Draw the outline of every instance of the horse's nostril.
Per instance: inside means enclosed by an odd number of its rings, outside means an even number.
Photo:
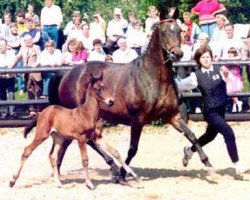
[[[109,104],[108,102],[109,106],[112,106],[114,104],[114,100],[109,100]]]

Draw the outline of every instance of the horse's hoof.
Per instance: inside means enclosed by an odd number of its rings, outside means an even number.
[[[86,183],[87,188],[91,190],[94,190],[95,189],[94,185],[90,182],[88,183]]]
[[[207,171],[207,176],[206,174],[207,179],[213,181],[217,181],[217,180],[221,179],[222,176],[216,172],[217,171],[213,169],[215,168],[208,168]]]
[[[9,187],[11,187],[11,188],[15,185],[15,181],[10,181],[9,183]]]
[[[112,173],[113,177],[118,178],[119,178],[120,174],[120,168],[116,165],[112,165],[110,169],[110,170]]]

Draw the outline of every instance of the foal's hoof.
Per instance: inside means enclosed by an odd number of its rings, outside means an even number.
[[[15,181],[10,181],[9,183],[9,187],[11,187],[11,188],[15,185]]]
[[[207,175],[206,176],[208,180],[213,181],[217,181],[217,180],[221,179],[222,176],[215,171],[214,168],[208,168],[207,171]]]

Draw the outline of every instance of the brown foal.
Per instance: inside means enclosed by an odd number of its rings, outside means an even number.
[[[102,75],[97,79],[90,75],[90,81],[88,85],[85,103],[74,109],[68,109],[60,106],[54,105],[47,107],[38,117],[35,137],[30,145],[25,148],[21,158],[21,162],[18,171],[13,176],[13,178],[10,182],[10,187],[13,187],[20,174],[25,161],[35,149],[51,135],[53,139],[53,145],[49,155],[50,162],[52,167],[55,181],[57,187],[63,186],[60,180],[56,162],[58,153],[65,138],[66,139],[77,139],[80,150],[87,188],[94,189],[94,186],[89,178],[88,169],[88,158],[86,146],[86,142],[89,140],[93,140],[97,145],[117,159],[127,172],[133,176],[137,181],[138,178],[131,168],[122,160],[118,152],[105,142],[102,137],[100,129],[98,128],[97,122],[99,118],[99,103],[104,102],[107,106],[111,106],[115,103],[113,99],[102,82]]]

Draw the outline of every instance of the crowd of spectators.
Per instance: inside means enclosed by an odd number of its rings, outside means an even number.
[[[60,7],[55,4],[53,0],[45,0],[40,17],[34,11],[34,5],[29,4],[27,8],[27,12],[18,11],[15,20],[10,13],[3,14],[3,22],[0,27],[0,67],[36,67],[40,65],[47,65],[53,67],[64,65],[73,65],[95,60],[101,61],[123,63],[129,62],[141,55],[143,49],[147,44],[150,38],[152,25],[160,21],[159,12],[155,6],[149,6],[147,16],[144,27],[141,21],[137,18],[136,13],[130,12],[126,18],[123,14],[121,8],[114,8],[113,18],[106,23],[99,12],[95,13],[89,23],[84,21],[79,10],[72,11],[72,20],[67,23],[64,29],[61,27],[63,22],[63,16]],[[182,48],[184,52],[183,61],[187,61],[192,60],[195,52],[198,48],[205,45],[209,45],[213,51],[213,55],[214,60],[228,59],[248,59],[250,42],[244,41],[240,38],[235,37],[234,32],[234,25],[229,23],[226,17],[220,13],[225,10],[224,6],[215,0],[201,0],[190,12],[186,11],[178,21],[181,27]],[[0,99],[6,101],[7,97],[12,101],[15,97],[15,84],[16,82],[18,94],[22,96],[26,90],[28,94],[28,99],[46,98],[48,95],[48,85],[53,73],[31,73],[25,75],[21,74],[11,75],[1,75],[0,80],[1,87],[0,92]],[[1,106],[1,116],[4,117],[10,116],[17,117],[14,106],[4,107]],[[242,82],[242,66],[227,66],[230,70],[237,78],[237,82]],[[242,102],[238,98],[233,98],[234,106],[233,111],[241,111]],[[29,113],[31,118],[36,115],[37,108],[30,106]],[[192,21],[192,14],[199,15],[199,25]],[[243,87],[237,87],[231,86],[230,92],[235,92],[242,91]],[[233,57],[231,51],[233,47],[235,52]]]

